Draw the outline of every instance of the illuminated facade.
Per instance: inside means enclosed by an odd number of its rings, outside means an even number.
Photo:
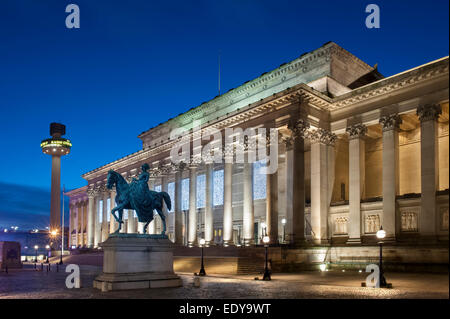
[[[89,185],[68,193],[71,199],[71,246],[96,247],[118,226],[113,218],[107,217],[116,193],[105,188],[107,172],[112,169],[120,173],[129,181],[138,175],[140,166],[146,162],[153,168],[149,188],[170,192],[173,209],[168,214],[170,239],[179,244],[194,245],[203,237],[209,245],[251,245],[259,242],[266,231],[272,243],[339,245],[343,247],[359,247],[376,243],[375,233],[383,225],[387,242],[412,246],[424,243],[448,243],[449,186],[448,139],[449,110],[448,89],[449,61],[446,57],[386,78],[370,66],[334,43],[330,42],[307,54],[157,126],[138,135],[143,144],[142,150],[83,174]],[[202,132],[212,128],[222,131],[228,127],[258,127],[277,128],[279,136],[277,172],[268,175],[256,174],[259,163],[226,164],[205,162],[187,165],[176,165],[170,161],[170,151],[176,141],[170,138],[170,132],[178,127],[192,128],[194,121],[200,121]],[[143,231],[134,214],[128,212],[124,231],[134,233]],[[157,217],[149,226],[149,233],[160,232],[160,221]],[[190,130],[187,134],[194,140],[199,138]]]

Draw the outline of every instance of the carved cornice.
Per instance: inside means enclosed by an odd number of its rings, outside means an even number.
[[[430,104],[426,105],[422,105],[417,108],[417,115],[418,115],[421,122],[433,120],[438,120],[439,117],[442,113],[442,108],[440,104]]]
[[[443,76],[448,76],[449,70],[449,59],[447,57],[422,66],[375,82],[375,83],[361,87],[334,99],[334,103],[330,104],[330,110],[336,110],[379,96],[392,94],[392,92],[407,88],[415,85],[420,82]]]
[[[402,121],[401,117],[397,114],[391,114],[389,115],[388,115],[380,117],[379,122],[381,124],[382,128],[383,131],[387,131],[391,130],[398,129],[400,124],[402,123]]]
[[[355,139],[364,137],[367,132],[367,127],[363,124],[361,124],[359,123],[346,128],[346,131],[349,135],[349,139]]]
[[[331,146],[334,146],[335,142],[337,138],[337,135],[328,130],[327,130],[320,128],[313,131],[310,131],[309,138],[310,138],[312,143],[319,143]]]

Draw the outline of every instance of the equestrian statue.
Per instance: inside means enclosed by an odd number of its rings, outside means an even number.
[[[112,189],[115,185],[116,189],[116,195],[115,200],[117,205],[110,212],[119,224],[119,226],[115,233],[119,233],[123,223],[123,209],[135,210],[140,223],[145,223],[143,231],[146,235],[148,225],[153,219],[154,214],[153,211],[155,210],[161,218],[163,226],[161,236],[166,236],[166,223],[164,214],[162,210],[164,201],[169,211],[171,208],[171,202],[169,194],[166,192],[158,192],[150,190],[148,186],[148,182],[150,175],[148,171],[150,169],[149,165],[146,163],[141,166],[142,171],[137,179],[135,178],[128,184],[122,175],[112,170],[108,171],[107,182],[107,188]],[[116,214],[118,211],[118,217]]]

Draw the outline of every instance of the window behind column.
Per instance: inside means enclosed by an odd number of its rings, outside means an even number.
[[[265,199],[266,197],[266,180],[267,176],[266,176],[264,167],[265,167],[266,160],[264,159],[260,160],[253,163],[253,198],[254,200],[261,199]]]
[[[206,175],[204,174],[197,176],[197,187],[196,192],[197,196],[196,203],[197,208],[204,208],[205,206],[205,199],[206,199],[205,195]]]
[[[223,189],[224,183],[224,170],[222,169],[223,170],[218,170],[214,171],[213,178],[213,205],[216,206],[223,205],[223,195],[224,187]]]
[[[175,183],[173,182],[169,183],[168,184],[168,193],[170,197],[171,201],[171,210],[168,211],[170,212],[174,212],[174,208],[175,202],[174,204],[175,190]]]

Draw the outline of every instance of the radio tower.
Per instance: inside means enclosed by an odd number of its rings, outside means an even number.
[[[65,155],[69,154],[72,145],[70,140],[60,137],[65,134],[65,125],[57,123],[50,123],[50,132],[51,138],[43,140],[40,145],[43,153],[52,156],[51,192],[50,222],[50,227],[49,231],[53,236],[59,233],[60,235],[61,220],[60,222],[61,210],[61,194],[60,183],[61,157]]]

